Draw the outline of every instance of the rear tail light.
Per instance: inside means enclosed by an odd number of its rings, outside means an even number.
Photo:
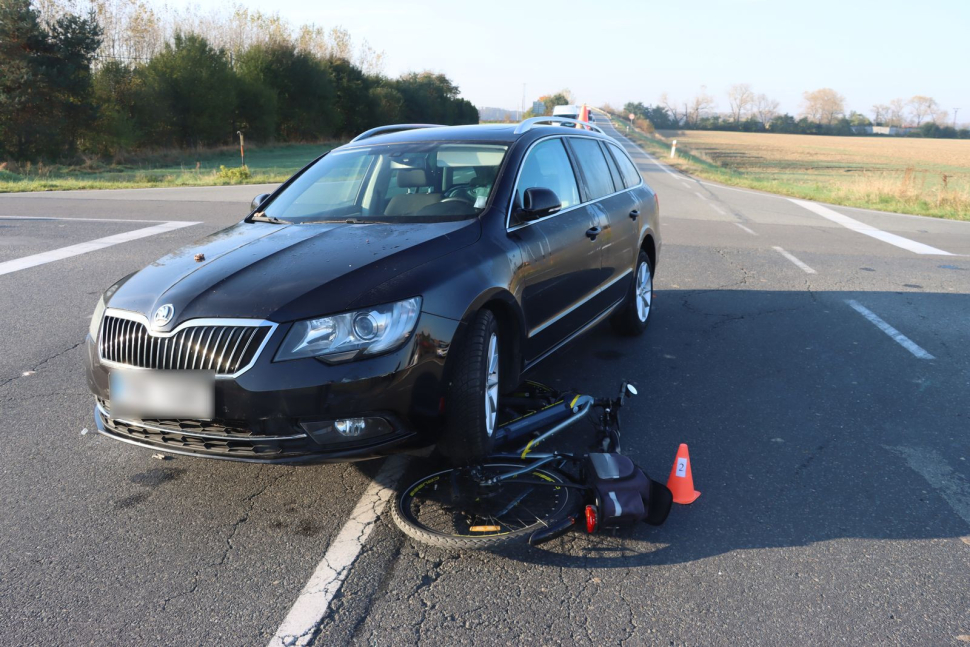
[[[587,505],[585,509],[586,530],[590,535],[596,531],[598,524],[598,513],[595,505]]]

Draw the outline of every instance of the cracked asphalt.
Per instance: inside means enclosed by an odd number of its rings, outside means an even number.
[[[922,255],[848,229],[783,198],[697,182],[636,153],[641,171],[660,196],[664,245],[656,275],[655,311],[648,334],[635,340],[617,338],[603,325],[544,362],[531,377],[596,395],[613,393],[625,377],[642,393],[623,411],[624,451],[657,480],[666,479],[678,444],[688,442],[699,500],[690,506],[676,506],[664,527],[642,527],[614,536],[569,535],[537,549],[458,553],[426,547],[401,536],[384,511],[312,634],[315,645],[675,645],[800,644],[961,645],[970,637],[970,224],[831,207],[837,212],[879,229],[956,255]],[[149,226],[124,220],[187,220],[200,224],[0,276],[0,435],[0,644],[266,645],[272,639],[381,467],[381,462],[294,468],[169,458],[97,436],[80,364],[82,340],[98,295],[108,285],[172,249],[235,222],[261,187],[0,195],[0,216],[103,219],[110,222],[0,219],[0,262]],[[846,303],[855,300],[936,358],[920,360]],[[428,468],[427,459],[411,458],[405,480]],[[779,246],[816,272],[808,274],[773,248]],[[585,440],[574,431],[556,443],[571,447]]]

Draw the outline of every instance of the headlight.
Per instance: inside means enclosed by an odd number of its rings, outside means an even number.
[[[89,335],[97,342],[100,324],[105,310],[106,309],[104,296],[102,295],[99,300],[92,317],[89,327]]]
[[[421,297],[415,297],[400,302],[324,317],[301,321],[294,324],[284,340],[274,361],[282,361],[310,357],[318,357],[329,362],[347,361],[361,355],[375,355],[395,349],[404,343],[413,332],[421,309]]]

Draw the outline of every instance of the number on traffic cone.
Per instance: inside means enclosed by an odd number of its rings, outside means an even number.
[[[679,447],[668,479],[667,486],[672,493],[674,502],[680,504],[691,504],[702,494],[694,488],[689,456],[687,445],[682,443]]]

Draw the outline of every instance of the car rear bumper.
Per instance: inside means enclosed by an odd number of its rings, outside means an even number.
[[[110,438],[162,452],[227,460],[284,464],[351,461],[378,457],[434,443],[440,430],[445,359],[460,322],[423,313],[413,337],[399,350],[383,356],[331,366],[314,359],[275,362],[271,361],[290,325],[279,326],[252,367],[239,377],[215,380],[215,417],[212,421],[119,419],[112,417],[108,385],[110,368],[100,362],[96,342],[87,336],[86,371],[89,387],[96,398],[94,416],[98,431]],[[360,417],[380,418],[388,424],[381,434],[366,438],[343,437],[334,430],[307,432],[331,421]]]

